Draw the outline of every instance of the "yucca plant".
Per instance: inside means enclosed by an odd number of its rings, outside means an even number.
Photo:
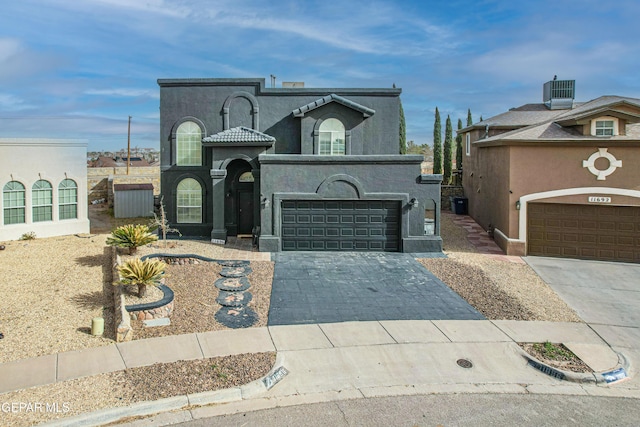
[[[108,245],[120,247],[129,249],[130,254],[135,253],[138,247],[148,244],[157,240],[159,238],[154,234],[152,234],[150,228],[146,225],[137,225],[129,224],[118,227],[112,231],[111,236],[105,241]]]
[[[147,259],[143,261],[139,258],[134,259],[126,262],[117,268],[121,278],[119,283],[126,285],[137,285],[139,298],[145,298],[148,286],[159,286],[166,266],[164,262],[157,260]]]

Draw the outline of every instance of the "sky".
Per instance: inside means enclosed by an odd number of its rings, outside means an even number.
[[[282,81],[303,81],[306,87],[400,88],[407,125],[407,139],[419,144],[432,144],[435,107],[441,111],[443,127],[448,114],[456,128],[458,118],[465,124],[468,108],[476,122],[524,104],[542,102],[542,85],[553,78],[576,80],[576,101],[587,101],[603,95],[617,95],[640,98],[640,44],[637,29],[640,4],[637,0],[601,1],[586,0],[488,1],[478,0],[422,1],[378,0],[367,1],[265,0],[21,0],[4,2],[0,10],[0,137],[51,138],[86,138],[89,151],[126,149],[129,115],[131,119],[131,147],[159,148],[159,78],[264,78],[268,88],[274,74],[279,88]]]

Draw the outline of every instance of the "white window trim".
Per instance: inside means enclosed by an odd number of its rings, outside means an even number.
[[[604,137],[610,137],[610,135],[604,135],[596,136],[596,122],[601,121],[613,121],[613,136],[619,135],[619,122],[618,118],[609,116],[602,116],[591,120],[591,135],[594,136],[606,138]]]

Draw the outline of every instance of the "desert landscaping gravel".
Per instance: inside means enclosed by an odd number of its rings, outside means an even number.
[[[572,322],[582,321],[573,310],[526,264],[520,264],[494,258],[485,254],[478,253],[474,246],[468,241],[464,230],[453,223],[453,214],[443,214],[441,224],[441,232],[444,248],[447,258],[419,259],[418,261],[490,320],[512,320]]]
[[[2,296],[0,315],[0,331],[5,337],[0,342],[0,363],[60,352],[113,344],[113,306],[110,250],[105,245],[107,234],[83,236],[70,236],[0,243],[7,247],[0,254],[0,292]],[[0,395],[0,402],[67,402],[70,411],[63,414],[13,414],[3,417],[0,424],[10,426],[30,425],[58,416],[68,416],[102,408],[123,406],[142,400],[151,400],[185,393],[184,385],[200,391],[231,386],[224,381],[233,379],[233,384],[246,383],[265,374],[274,364],[274,354],[267,353],[262,355],[239,355],[214,361],[209,359],[140,368],[58,383]],[[495,259],[477,252],[466,238],[466,232],[452,223],[451,215],[443,215],[442,228],[446,258],[418,260],[489,319],[544,320],[553,321],[581,321],[578,317],[528,266]],[[215,301],[218,291],[212,284],[221,267],[216,264],[203,263],[195,265],[168,266],[166,282],[176,293],[175,310],[169,327],[144,329],[135,324],[137,338],[224,329],[212,316],[219,307]],[[266,326],[274,264],[267,261],[252,261],[250,279],[253,298],[250,305],[259,315],[257,326]],[[177,254],[196,254],[215,259],[230,259],[225,249],[205,241],[170,241],[167,248],[161,241],[138,249],[136,256],[158,253]],[[91,319],[98,316],[105,317],[105,337],[90,336]],[[186,383],[170,381],[177,378],[190,378]],[[214,375],[202,375],[203,370],[211,371]]]

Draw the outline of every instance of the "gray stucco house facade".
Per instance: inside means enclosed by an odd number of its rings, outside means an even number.
[[[437,252],[442,251],[442,241],[439,235],[440,191],[441,175],[421,175],[422,155],[399,155],[399,117],[400,89],[266,88],[264,79],[160,79],[161,188],[168,219],[185,237],[203,237],[222,244],[230,236],[254,236],[260,251],[303,250]],[[429,227],[425,227],[425,216],[436,221]]]

